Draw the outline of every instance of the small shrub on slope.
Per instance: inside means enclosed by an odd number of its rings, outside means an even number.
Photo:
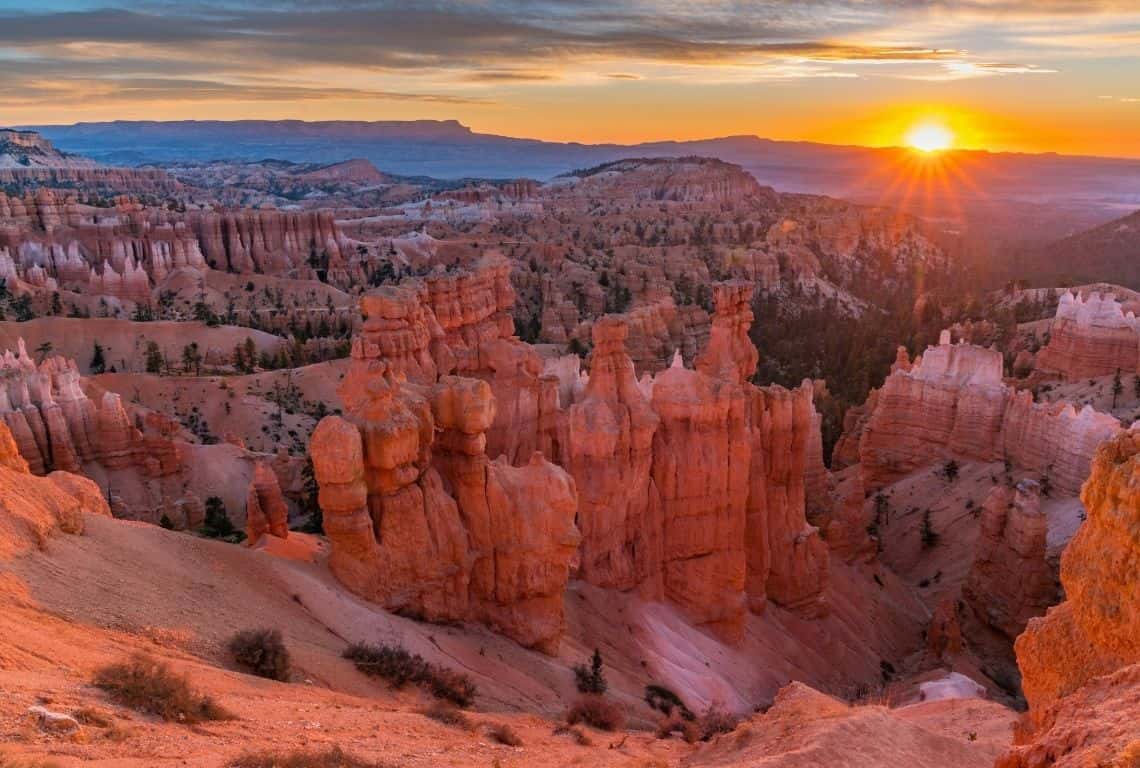
[[[118,704],[171,721],[189,724],[210,721],[233,719],[234,716],[209,697],[194,690],[185,676],[175,673],[166,664],[144,655],[136,655],[126,662],[107,666],[97,671],[93,681],[95,686],[105,691]]]
[[[257,629],[238,632],[231,639],[228,646],[231,653],[238,664],[252,673],[262,677],[280,681],[288,681],[290,671],[290,655],[283,642],[281,632],[275,629]]]

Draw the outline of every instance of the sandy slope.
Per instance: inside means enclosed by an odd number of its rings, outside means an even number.
[[[131,522],[89,517],[85,536],[54,536],[43,548],[7,562],[0,583],[0,688],[11,694],[0,698],[0,738],[30,751],[65,757],[64,765],[217,766],[246,747],[339,743],[365,756],[384,757],[399,765],[512,766],[675,765],[694,748],[676,740],[658,741],[644,730],[621,736],[593,733],[594,747],[581,747],[552,729],[574,695],[570,667],[596,646],[603,648],[613,695],[636,725],[649,726],[654,717],[639,699],[646,681],[667,682],[698,707],[714,698],[741,709],[768,700],[778,686],[798,677],[824,687],[841,679],[877,678],[879,659],[908,652],[920,639],[921,606],[913,604],[914,621],[888,607],[906,595],[887,575],[881,596],[863,597],[870,576],[853,571],[836,573],[832,616],[820,623],[798,620],[772,605],[763,617],[752,617],[743,646],[729,649],[687,624],[673,609],[577,584],[567,594],[569,634],[557,659],[530,652],[481,628],[422,624],[396,617],[343,592],[322,565],[295,556],[321,549],[318,542],[296,535],[287,558]],[[42,697],[63,712],[88,704],[113,709],[87,682],[95,668],[140,647],[167,658],[239,715],[240,721],[190,728],[159,723],[115,709],[126,739],[89,726],[82,742],[44,735],[27,724],[26,708]],[[338,656],[348,640],[397,641],[437,662],[469,672],[480,688],[474,719],[509,722],[525,739],[522,750],[491,744],[486,737],[444,727],[416,713],[423,702],[414,690],[396,694],[364,677]],[[281,627],[296,662],[291,685],[264,681],[228,670],[223,644],[235,630],[259,626]]]
[[[180,365],[183,348],[193,342],[197,342],[203,356],[223,356],[228,360],[235,346],[250,337],[258,351],[276,351],[283,342],[282,337],[249,328],[230,326],[211,327],[201,322],[180,322],[168,321],[138,322],[122,319],[92,317],[88,318],[44,317],[23,322],[0,321],[0,349],[15,350],[19,339],[24,338],[29,354],[46,342],[51,343],[53,353],[75,360],[82,373],[88,374],[96,342],[103,347],[107,368],[113,366],[122,371],[144,371],[146,348],[149,341],[154,341],[173,365]]]
[[[170,377],[133,373],[104,374],[93,379],[100,387],[120,394],[126,402],[135,403],[188,423],[186,418],[193,412],[209,426],[210,432],[220,439],[230,434],[242,439],[251,450],[274,451],[280,444],[299,453],[305,452],[308,438],[316,424],[317,404],[339,404],[336,389],[347,367],[348,360],[335,360],[303,367],[238,376]],[[289,404],[279,408],[277,400]]]
[[[994,703],[976,700],[954,700],[933,702],[894,710],[879,706],[850,707],[798,684],[783,690],[771,710],[740,726],[737,730],[700,749],[683,764],[687,767],[814,768],[833,766],[847,768],[918,767],[988,768],[1009,743],[1014,713]]]

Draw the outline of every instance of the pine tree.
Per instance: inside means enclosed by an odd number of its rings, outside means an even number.
[[[148,341],[146,348],[145,359],[146,372],[152,374],[158,374],[162,372],[165,362],[161,351],[157,343],[153,341]]]
[[[580,665],[575,665],[573,669],[575,674],[576,684],[579,692],[586,694],[604,694],[608,687],[603,670],[603,660],[599,650],[595,649],[591,658],[590,666]]]
[[[97,342],[94,343],[93,356],[90,365],[91,374],[99,374],[104,373],[106,369],[106,365],[103,347]]]

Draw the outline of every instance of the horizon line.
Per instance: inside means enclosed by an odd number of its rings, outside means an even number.
[[[42,129],[121,124],[119,123],[180,124],[300,123],[310,125],[350,124],[367,125],[409,125],[417,123],[455,124],[472,135],[569,146],[633,148],[656,144],[684,144],[741,139],[750,139],[777,144],[803,144],[821,147],[870,151],[896,151],[915,152],[912,147],[901,145],[838,144],[806,139],[777,139],[754,134],[729,134],[687,139],[669,138],[644,140],[632,143],[616,142],[591,142],[549,139],[480,132],[456,118],[413,118],[405,120],[309,120],[301,118],[266,119],[262,118],[237,118],[233,119],[187,119],[173,120],[151,119],[124,119],[14,125],[7,127],[0,125],[0,130],[25,130],[38,131]],[[1140,161],[1140,155],[1118,155],[1072,154],[1055,151],[1034,152],[1014,150],[995,150],[980,148],[957,147],[939,151],[938,155],[965,154],[976,154],[992,156],[1051,157],[1095,160]]]

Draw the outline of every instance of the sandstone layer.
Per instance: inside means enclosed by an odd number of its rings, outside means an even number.
[[[1038,371],[1060,375],[1066,382],[1112,374],[1119,370],[1128,373],[1140,372],[1140,323],[1132,311],[1126,312],[1115,296],[1093,292],[1086,297],[1065,291],[1061,296],[1050,331],[1049,344],[1037,355],[1035,366]]]
[[[590,583],[680,605],[692,621],[731,641],[740,640],[747,611],[762,612],[769,599],[806,617],[824,614],[829,548],[806,518],[807,487],[824,477],[811,382],[795,390],[748,384],[759,358],[747,335],[752,320],[750,288],[740,283],[718,284],[710,345],[697,356],[697,370],[686,368],[679,353],[670,368],[638,382],[628,350],[629,318],[615,314],[595,321],[589,374],[581,374],[574,356],[540,369],[535,351],[511,336],[505,312],[513,296],[502,259],[491,254],[476,269],[378,289],[360,301],[366,318],[353,347],[353,365],[340,390],[348,420],[325,419],[311,445],[333,550],[333,570],[351,588],[394,609],[434,618],[474,618],[500,628],[525,644],[553,648],[557,641],[561,594],[572,557],[578,577]],[[543,564],[545,576],[514,566],[521,583],[504,584],[504,564],[525,556]],[[383,535],[397,519],[412,527],[399,537]],[[538,457],[535,446],[566,471]],[[530,527],[517,527],[525,508]],[[525,449],[530,460],[514,468]]]
[[[1059,593],[1053,568],[1046,560],[1048,521],[1040,506],[1040,491],[1037,482],[1023,479],[1014,489],[1004,485],[993,488],[982,507],[980,535],[973,562],[963,592],[965,599],[986,622],[1013,640],[1022,632],[1030,619],[1044,614],[1047,608],[1056,603]]]
[[[1064,494],[1075,494],[1088,473],[1089,465],[1097,445],[1121,429],[1117,419],[1086,406],[1078,411],[1068,403],[1034,403],[1030,392],[1017,392],[1002,382],[1002,357],[999,351],[966,344],[952,344],[946,331],[939,345],[930,347],[908,367],[897,365],[868,403],[870,415],[851,424],[859,433],[859,454],[863,480],[868,489],[876,489],[915,470],[951,458],[981,461],[1008,460],[1016,466],[1048,475],[1054,487]],[[853,437],[848,435],[840,452],[848,454]]]
[[[998,764],[1006,768],[1024,768],[1041,765],[1126,765],[1136,759],[1140,732],[1136,715],[1140,689],[1140,579],[1140,430],[1134,429],[1116,436],[1098,449],[1081,497],[1089,516],[1062,555],[1061,580],[1067,600],[1049,610],[1045,617],[1032,620],[1015,645],[1029,712],[1029,727],[1019,740],[1024,743]],[[1102,716],[1089,716],[1092,708]]]

